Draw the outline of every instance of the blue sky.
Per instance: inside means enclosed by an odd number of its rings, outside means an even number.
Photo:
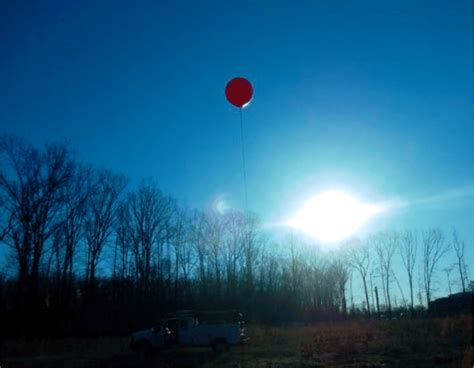
[[[473,31],[473,5],[471,1],[306,1],[167,1],[5,1],[0,6],[0,131],[24,137],[34,144],[67,138],[82,160],[122,172],[136,181],[152,175],[162,189],[190,207],[202,207],[218,196],[224,196],[232,207],[243,208],[243,201],[238,112],[224,100],[224,84],[233,76],[245,76],[253,82],[255,93],[253,102],[244,112],[246,142],[249,207],[270,222],[285,217],[311,195],[325,189],[340,188],[373,202],[397,199],[408,202],[457,190],[462,195],[428,204],[407,207],[373,223],[372,227],[457,227],[468,243],[470,264],[474,260],[472,222],[474,216]]]

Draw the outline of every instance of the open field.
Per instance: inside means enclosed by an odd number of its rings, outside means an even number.
[[[209,349],[182,349],[174,352],[170,351],[150,357],[138,357],[129,351],[128,338],[105,337],[101,338],[50,340],[36,341],[6,340],[1,343],[0,367],[167,367],[171,368],[180,367],[226,368],[329,367],[472,367],[472,318],[468,316],[452,318],[431,320],[367,321],[351,321],[332,323],[321,323],[310,326],[277,327],[259,326],[248,326],[247,333],[251,340],[247,346],[233,348],[228,352],[217,356]]]

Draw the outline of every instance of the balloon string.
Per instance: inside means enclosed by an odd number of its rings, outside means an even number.
[[[242,108],[239,109],[240,116],[240,120],[241,142],[242,164],[244,184],[245,213],[245,240],[243,240],[247,242],[246,246],[250,248],[250,216],[248,210],[247,182],[246,167],[245,153],[245,149],[244,132],[243,127]]]
[[[242,108],[239,109],[240,115],[240,121],[241,143],[242,165],[243,172],[244,186],[245,213],[246,212],[248,211],[247,183],[246,167],[245,152],[245,145],[244,136],[243,123],[242,112]]]

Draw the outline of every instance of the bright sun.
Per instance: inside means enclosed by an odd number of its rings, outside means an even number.
[[[292,227],[300,230],[323,242],[334,242],[339,241],[353,234],[372,216],[382,211],[382,207],[363,203],[356,199],[342,192],[336,191],[328,191],[320,194],[308,201],[287,224]]]

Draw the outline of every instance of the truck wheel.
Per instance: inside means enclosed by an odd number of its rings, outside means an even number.
[[[212,347],[213,351],[217,354],[221,354],[224,352],[229,350],[229,347],[226,341],[224,340],[219,340],[212,343]]]
[[[149,357],[152,353],[152,347],[150,343],[148,342],[143,342],[139,344],[136,349],[137,352],[140,357]]]

